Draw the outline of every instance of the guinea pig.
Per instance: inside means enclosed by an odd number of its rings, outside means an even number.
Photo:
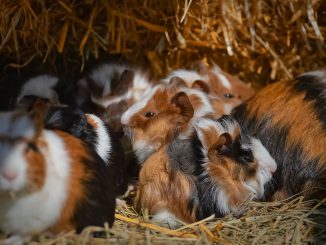
[[[117,132],[121,130],[121,126],[120,121],[122,113],[132,104],[136,101],[140,99],[143,94],[151,85],[149,81],[148,75],[139,69],[135,69],[126,64],[121,64],[111,62],[113,63],[102,63],[90,71],[85,78],[79,81],[79,94],[76,99],[78,103],[77,104],[83,108],[86,112],[90,112],[98,115]],[[84,98],[87,98],[87,92],[89,93],[88,97],[88,101],[85,102]],[[78,99],[82,96],[82,100]]]
[[[140,163],[141,163],[146,159],[148,155],[152,153],[162,145],[162,140],[174,123],[180,123],[179,131],[179,137],[187,138],[191,133],[191,124],[195,119],[205,115],[215,113],[206,95],[200,91],[187,88],[183,80],[175,76],[168,84],[160,84],[156,86],[150,91],[140,100],[129,108],[123,115],[121,119],[121,123],[124,127],[126,132],[132,140],[133,148]],[[176,106],[175,101],[180,93],[184,93],[190,101],[192,113],[187,114],[192,117],[186,121],[181,113],[178,121],[174,121],[178,114],[183,112],[181,107]],[[166,117],[166,124],[160,123],[156,123],[162,117]],[[179,97],[184,98],[185,96]]]
[[[94,149],[104,162],[111,167],[115,173],[115,183],[117,187],[117,195],[123,195],[127,189],[126,165],[123,147],[120,141],[113,130],[98,117],[92,114],[86,114],[79,109],[73,106],[51,106],[45,120],[45,128],[50,129],[57,129],[71,134],[88,144],[93,149]]]
[[[211,69],[203,64],[199,64],[199,74],[202,76],[207,76],[208,78],[207,82],[209,87],[203,85],[200,81],[194,84],[193,86],[201,87],[209,92],[210,94],[221,97],[225,103],[231,104],[228,114],[230,113],[232,109],[239,105],[253,96],[255,92],[250,86],[250,85],[245,83],[238,78],[224,71],[218,66],[215,63]]]
[[[277,166],[275,161],[259,140],[242,132],[238,123],[230,116],[224,116],[216,120],[201,118],[194,124],[196,135],[200,143],[196,147],[200,146],[203,155],[203,159],[197,162],[201,165],[199,170],[198,179],[198,192],[201,205],[201,212],[197,212],[197,219],[202,219],[213,214],[217,217],[222,217],[228,213],[237,211],[237,208],[247,200],[252,199],[258,200],[264,196],[264,185],[271,180]]]
[[[191,119],[194,112],[188,97],[184,92],[179,92],[170,99],[172,103],[166,104],[162,104],[160,111],[152,120],[145,120],[139,116],[140,124],[146,129],[146,133],[152,134],[156,136],[151,145],[156,150],[148,149],[150,145],[146,145],[141,149],[143,159],[140,171],[136,198],[135,199],[135,206],[137,210],[147,208],[152,217],[155,222],[166,223],[171,227],[176,227],[178,224],[177,219],[192,223],[195,219],[196,211],[198,204],[196,180],[192,175],[195,165],[191,164],[188,168],[185,164],[184,169],[180,167],[177,160],[175,160],[173,155],[176,148],[170,146],[178,134],[178,130],[183,124]],[[166,94],[158,94],[159,98],[166,100]],[[189,160],[194,160],[190,151]]]
[[[326,183],[326,95],[326,70],[320,70],[306,73],[291,81],[280,81],[269,85],[262,89],[252,98],[248,102],[234,110],[234,115],[243,129],[249,134],[259,139],[277,162],[277,169],[273,176],[272,180],[268,182],[264,200],[279,200],[290,197],[297,194],[301,194],[307,199],[322,199],[326,197],[325,191]]]
[[[46,109],[39,103],[31,113],[15,112],[5,112],[0,114],[0,230],[10,236],[5,240],[4,244],[23,244],[32,236],[44,231],[48,231],[54,234],[70,231],[74,229],[79,232],[88,225],[102,225],[107,221],[111,227],[114,219],[116,193],[114,179],[115,174],[109,165],[104,162],[92,148],[76,137],[60,130],[49,130],[42,128]]]

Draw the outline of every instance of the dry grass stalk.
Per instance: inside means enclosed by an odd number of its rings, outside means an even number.
[[[74,1],[62,0],[58,1],[24,0],[2,0],[0,4],[0,54],[12,58],[19,66],[27,63],[33,58],[38,57],[49,63],[61,52],[72,59],[79,60],[80,65],[92,54],[96,57],[103,52],[122,53],[134,60],[141,60],[149,62],[149,66],[156,75],[161,75],[175,68],[188,65],[194,61],[205,57],[217,63],[224,69],[237,74],[246,81],[263,84],[271,80],[283,78],[288,79],[304,71],[315,69],[326,64],[326,46],[324,41],[326,36],[325,5],[322,0],[300,0],[296,1],[266,0],[245,1],[241,0],[226,0],[210,1],[206,0],[164,1],[119,0],[109,1]]]

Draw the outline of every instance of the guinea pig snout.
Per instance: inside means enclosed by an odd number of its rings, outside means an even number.
[[[3,178],[7,180],[9,182],[13,181],[18,177],[18,173],[16,171],[12,170],[3,170],[1,174]]]

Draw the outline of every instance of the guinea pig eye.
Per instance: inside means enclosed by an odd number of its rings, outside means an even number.
[[[38,151],[38,150],[37,146],[33,143],[28,143],[27,146],[27,150]]]
[[[145,117],[150,118],[154,117],[156,114],[155,112],[147,112],[146,114],[145,112]]]
[[[249,163],[253,162],[253,158],[249,155],[245,155],[241,157],[241,161],[245,163]]]
[[[228,99],[234,98],[234,95],[230,94],[231,93],[228,93],[224,94],[224,97]]]

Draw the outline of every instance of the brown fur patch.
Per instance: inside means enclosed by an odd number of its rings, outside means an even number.
[[[73,224],[72,219],[75,213],[78,204],[84,199],[86,194],[83,186],[83,182],[88,179],[92,177],[91,173],[86,171],[83,161],[88,158],[87,154],[87,150],[84,145],[82,141],[64,132],[56,131],[56,134],[64,141],[65,147],[69,155],[71,161],[69,181],[67,185],[68,187],[66,194],[67,194],[67,198],[61,213],[60,219],[58,221],[50,230],[55,233],[72,230],[75,228],[75,224]]]
[[[188,207],[189,200],[191,193],[190,184],[186,176],[182,173],[178,171],[172,173],[169,164],[169,160],[164,147],[161,148],[161,149],[147,159],[140,172],[139,181],[139,185],[137,195],[135,201],[137,208],[148,208],[150,214],[154,214],[163,209],[167,210],[175,215],[177,218],[186,222],[195,222],[195,210],[189,210]]]
[[[85,114],[86,118],[87,118],[87,122],[95,129],[97,129],[99,126],[97,122],[93,119],[91,115],[87,114]]]
[[[46,176],[46,165],[45,160],[41,152],[32,150],[33,149],[27,149],[25,153],[25,157],[28,164],[28,174],[27,172],[29,190],[27,190],[31,192],[36,191],[42,188],[44,184]],[[43,147],[41,148],[47,147],[44,143],[39,140],[40,144],[37,145]]]
[[[286,146],[288,148],[295,144],[300,144],[307,159],[312,159],[320,155],[322,158],[320,162],[326,163],[325,144],[326,146],[326,135],[323,129],[323,125],[319,120],[314,108],[312,101],[308,102],[304,100],[304,93],[293,92],[290,83],[281,82],[270,85],[261,90],[248,104],[247,109],[248,116],[253,115],[259,118],[271,118],[269,127],[275,127],[276,125],[289,128],[289,133]]]

